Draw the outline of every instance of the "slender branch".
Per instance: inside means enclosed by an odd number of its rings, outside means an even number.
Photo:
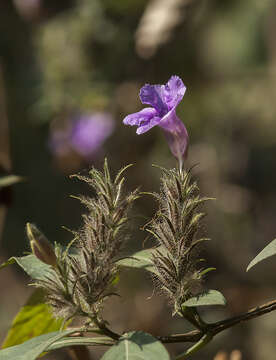
[[[198,351],[205,346],[212,340],[213,336],[207,333],[202,336],[202,337],[199,341],[183,353],[176,357],[176,360],[183,360],[185,359],[194,353]]]
[[[183,317],[187,320],[196,328],[204,332],[204,328],[205,330],[208,326],[209,325],[205,323],[200,316],[196,308],[197,307],[182,307],[181,313]]]
[[[101,329],[102,330],[104,334],[117,341],[120,339],[121,335],[114,332],[105,326],[101,327]]]
[[[196,342],[200,340],[203,334],[200,330],[195,330],[182,334],[176,334],[165,336],[156,336],[157,339],[163,343],[169,343],[188,342]]]
[[[205,329],[191,331],[187,333],[181,334],[176,334],[168,336],[158,336],[157,339],[164,343],[189,342],[197,342],[201,339],[203,335],[207,334],[207,333],[213,336],[223,331],[244,321],[247,321],[256,318],[272,311],[276,310],[276,299],[270,302],[254,308],[243,314],[236,316],[220,321],[211,324],[207,324]]]
[[[195,339],[199,336],[199,340],[191,347],[183,353],[179,355],[176,359],[179,360],[184,360],[192,354],[198,351],[209,343],[215,335],[223,331],[244,321],[250,320],[254,318],[258,317],[275,310],[276,308],[276,300],[267,303],[262,305],[258,307],[254,308],[243,314],[227,319],[211,324],[206,324],[206,327],[201,330],[196,330],[193,335]],[[179,340],[181,337],[179,335]]]
[[[163,343],[172,343],[189,342],[196,343],[200,341],[206,334],[212,337],[223,331],[244,321],[247,321],[256,318],[272,311],[276,310],[276,300],[267,303],[249,310],[249,311],[243,314],[210,324],[205,324],[205,328],[201,330],[195,330],[182,334],[176,334],[165,336],[156,336],[157,339]],[[87,328],[80,331],[87,332],[100,332],[104,334],[110,338],[116,341],[120,339],[121,335],[114,332],[108,328],[106,326],[102,320],[101,322],[98,318],[97,325],[100,329]],[[106,344],[107,345],[111,345],[114,343]]]
[[[223,331],[244,321],[247,321],[256,318],[272,311],[276,310],[276,300],[275,300],[249,310],[245,313],[224,320],[209,324],[202,322],[203,328],[195,330],[182,334],[175,334],[167,336],[157,336],[156,338],[163,343],[191,342],[196,344],[193,345],[182,354],[178,355],[177,360],[184,360],[192,354],[198,351],[209,343],[215,335]],[[65,339],[61,342],[57,342],[51,346],[51,350],[61,347],[64,347],[64,341],[66,340],[69,346],[75,345],[78,352],[74,351],[72,355],[77,355],[76,359],[80,358],[89,359],[89,353],[85,346],[100,345],[112,346],[120,339],[121,335],[110,330],[102,319],[93,319],[99,329],[86,327],[77,329],[73,337]],[[108,337],[100,338],[93,338],[79,337],[79,335],[86,332],[104,333]],[[73,338],[78,335],[78,338]]]
[[[120,339],[121,335],[114,332],[108,328],[103,320],[96,318],[94,320],[96,324],[102,332],[102,333],[106,335],[114,340],[118,341]]]
[[[211,332],[214,336],[215,335],[231,327],[244,321],[247,321],[273,311],[276,310],[276,300],[267,303],[249,310],[249,311],[243,314],[224,320],[215,323],[208,326],[209,330],[211,327]]]

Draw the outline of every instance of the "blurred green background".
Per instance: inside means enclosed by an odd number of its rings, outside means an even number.
[[[72,236],[60,226],[76,229],[80,226],[82,207],[68,195],[87,192],[87,187],[69,179],[68,175],[77,172],[85,173],[91,166],[102,167],[103,158],[107,155],[113,172],[129,162],[136,165],[129,170],[128,189],[140,185],[144,191],[156,191],[159,186],[159,171],[150,165],[153,163],[172,168],[175,164],[160,129],[156,128],[138,137],[134,129],[122,125],[123,117],[142,108],[138,96],[139,89],[145,83],[165,83],[172,74],[180,75],[188,89],[177,111],[188,130],[191,139],[187,166],[196,165],[193,172],[201,187],[201,194],[217,198],[207,206],[206,231],[213,241],[205,247],[204,252],[208,265],[217,267],[217,271],[208,276],[206,287],[222,290],[228,301],[228,307],[204,310],[206,320],[214,320],[240,313],[276,297],[275,259],[269,260],[247,274],[245,270],[250,260],[276,235],[276,2],[272,0],[61,0],[9,0],[0,2],[0,169],[2,175],[11,172],[24,177],[25,181],[0,194],[1,206],[0,235],[1,261],[29,250],[24,228],[27,220],[36,223],[51,241],[67,242]],[[121,292],[126,298],[109,303],[106,315],[115,329],[125,331],[136,328],[156,334],[185,331],[186,327],[181,320],[171,319],[165,300],[156,294],[152,295],[151,283],[145,273],[122,273]],[[227,360],[221,351],[240,350],[243,359],[255,360],[272,359],[276,350],[276,312],[224,332],[194,359]],[[51,147],[51,137],[60,129],[65,129],[76,114],[89,114],[107,111],[114,119],[114,131],[101,145],[97,152],[88,157],[67,146],[65,152],[55,152]],[[26,286],[28,279],[15,268],[2,270],[0,278],[0,340],[4,337],[12,318],[30,294],[31,289]],[[128,251],[134,251],[142,247],[147,234],[139,230],[146,220],[135,221]],[[148,197],[138,201],[134,213],[152,216],[155,204]],[[68,353],[61,351],[47,357],[53,359],[68,359]],[[179,353],[186,345],[169,346],[172,355]],[[94,351],[94,359],[100,356]]]

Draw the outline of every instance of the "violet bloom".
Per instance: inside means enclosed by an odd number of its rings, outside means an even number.
[[[139,135],[146,132],[156,125],[160,126],[163,130],[169,145],[170,149],[173,154],[179,161],[181,165],[187,154],[188,144],[188,133],[183,123],[176,114],[176,107],[182,99],[185,93],[186,88],[181,79],[177,76],[172,76],[169,80],[166,85],[153,85],[147,84],[142,87],[140,91],[140,95],[141,103],[153,106],[145,108],[138,112],[129,115],[122,121],[126,125],[134,125],[138,126],[136,133]]]
[[[53,130],[50,136],[49,145],[52,152],[62,156],[67,154],[74,150],[82,156],[89,159],[90,158],[99,152],[104,142],[112,133],[114,129],[114,121],[112,117],[109,113],[101,112],[93,113],[82,114],[72,117],[68,122],[66,127],[62,129]]]
[[[103,143],[112,133],[114,128],[114,124],[113,119],[110,114],[106,113],[95,113],[93,114],[83,115],[78,118],[73,124],[70,141],[72,148],[77,152],[85,157],[97,152]]]

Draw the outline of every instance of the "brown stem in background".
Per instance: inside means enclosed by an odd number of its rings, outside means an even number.
[[[92,357],[87,346],[83,345],[74,345],[76,346],[72,346],[66,349],[68,354],[72,360],[92,360]],[[84,334],[82,332],[78,333],[78,332],[72,335],[70,336],[84,336]]]
[[[5,175],[10,172],[11,168],[11,164],[9,150],[9,131],[7,114],[6,109],[6,95],[3,76],[3,71],[0,57],[0,176]],[[6,212],[6,206],[9,201],[10,195],[10,187],[6,187],[0,190],[0,241],[1,237],[5,220]]]
[[[67,349],[68,353],[70,356],[72,360],[92,360],[92,358],[89,351],[87,346],[79,345],[75,346],[70,347],[72,348]]]

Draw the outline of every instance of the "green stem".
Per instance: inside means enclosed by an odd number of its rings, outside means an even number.
[[[179,172],[181,174],[182,174],[183,168],[183,160],[182,156],[178,158]]]
[[[181,313],[186,320],[187,320],[198,329],[203,331],[207,329],[208,328],[208,324],[206,324],[200,316],[195,307],[182,307],[181,312]]]
[[[118,341],[120,339],[121,335],[118,334],[109,329],[106,325],[101,319],[97,318],[94,319],[94,320],[96,324],[102,332],[102,333],[106,335],[114,340]]]
[[[176,360],[184,360],[188,358],[191,354],[193,354],[198,351],[202,348],[206,346],[212,339],[213,337],[211,334],[207,333],[204,335],[203,335],[201,339],[195,344],[183,353],[176,357]]]

